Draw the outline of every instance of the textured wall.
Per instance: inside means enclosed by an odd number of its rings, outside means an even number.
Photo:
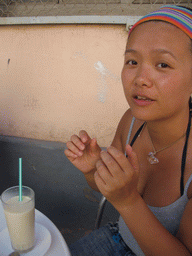
[[[0,26],[0,43],[1,47],[0,54],[0,69],[1,75],[0,98],[0,134],[14,136],[45,140],[58,141],[66,142],[73,133],[77,133],[81,129],[85,129],[93,136],[97,138],[101,146],[107,146],[111,141],[120,118],[128,107],[126,100],[125,100],[121,83],[121,71],[123,64],[124,52],[127,36],[125,26],[109,25],[36,25],[32,26]]]

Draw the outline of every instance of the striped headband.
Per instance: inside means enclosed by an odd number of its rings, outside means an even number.
[[[157,20],[161,21],[164,21],[174,25],[179,28],[184,32],[192,39],[192,11],[189,10],[183,7],[172,5],[165,5],[167,6],[162,6],[160,9],[142,17],[139,21],[134,24],[129,33],[129,37],[135,27],[140,24],[149,21]]]

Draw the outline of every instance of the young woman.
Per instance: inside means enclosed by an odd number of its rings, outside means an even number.
[[[70,247],[72,255],[92,256],[119,255],[147,255],[162,256],[169,255],[177,256],[192,255],[192,141],[190,105],[192,90],[192,11],[186,8],[178,6],[164,6],[159,10],[145,16],[133,26],[129,34],[125,54],[125,60],[122,72],[122,80],[125,96],[130,107],[123,116],[118,126],[114,140],[106,152],[101,150],[95,138],[90,138],[86,131],[80,131],[79,136],[73,135],[67,145],[66,155],[71,162],[84,173],[89,185],[94,189],[101,192],[120,214],[119,222],[115,224],[109,224],[95,231],[78,241]]]

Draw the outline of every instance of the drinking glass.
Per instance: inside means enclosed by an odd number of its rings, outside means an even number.
[[[22,199],[23,200],[19,201],[19,186],[15,186],[9,188],[2,193],[1,198],[5,215],[6,220],[10,238],[12,246],[15,251],[21,252],[26,252],[30,251],[34,247],[35,239],[35,195],[34,191],[30,188],[22,185]]]

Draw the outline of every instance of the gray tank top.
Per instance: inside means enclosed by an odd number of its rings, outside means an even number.
[[[177,200],[173,203],[167,206],[163,207],[156,207],[150,206],[148,205],[149,208],[161,223],[171,234],[175,236],[176,235],[179,228],[180,222],[187,203],[188,203],[189,200],[187,194],[188,189],[190,184],[192,180],[192,175],[191,175],[188,180],[185,186],[183,195]],[[141,249],[137,242],[133,236],[129,229],[126,225],[122,217],[120,215],[119,222],[119,231],[123,239],[130,249],[138,256],[144,256],[144,254]],[[133,125],[135,119],[133,118],[129,132],[127,140],[127,143],[129,143],[131,132]]]

